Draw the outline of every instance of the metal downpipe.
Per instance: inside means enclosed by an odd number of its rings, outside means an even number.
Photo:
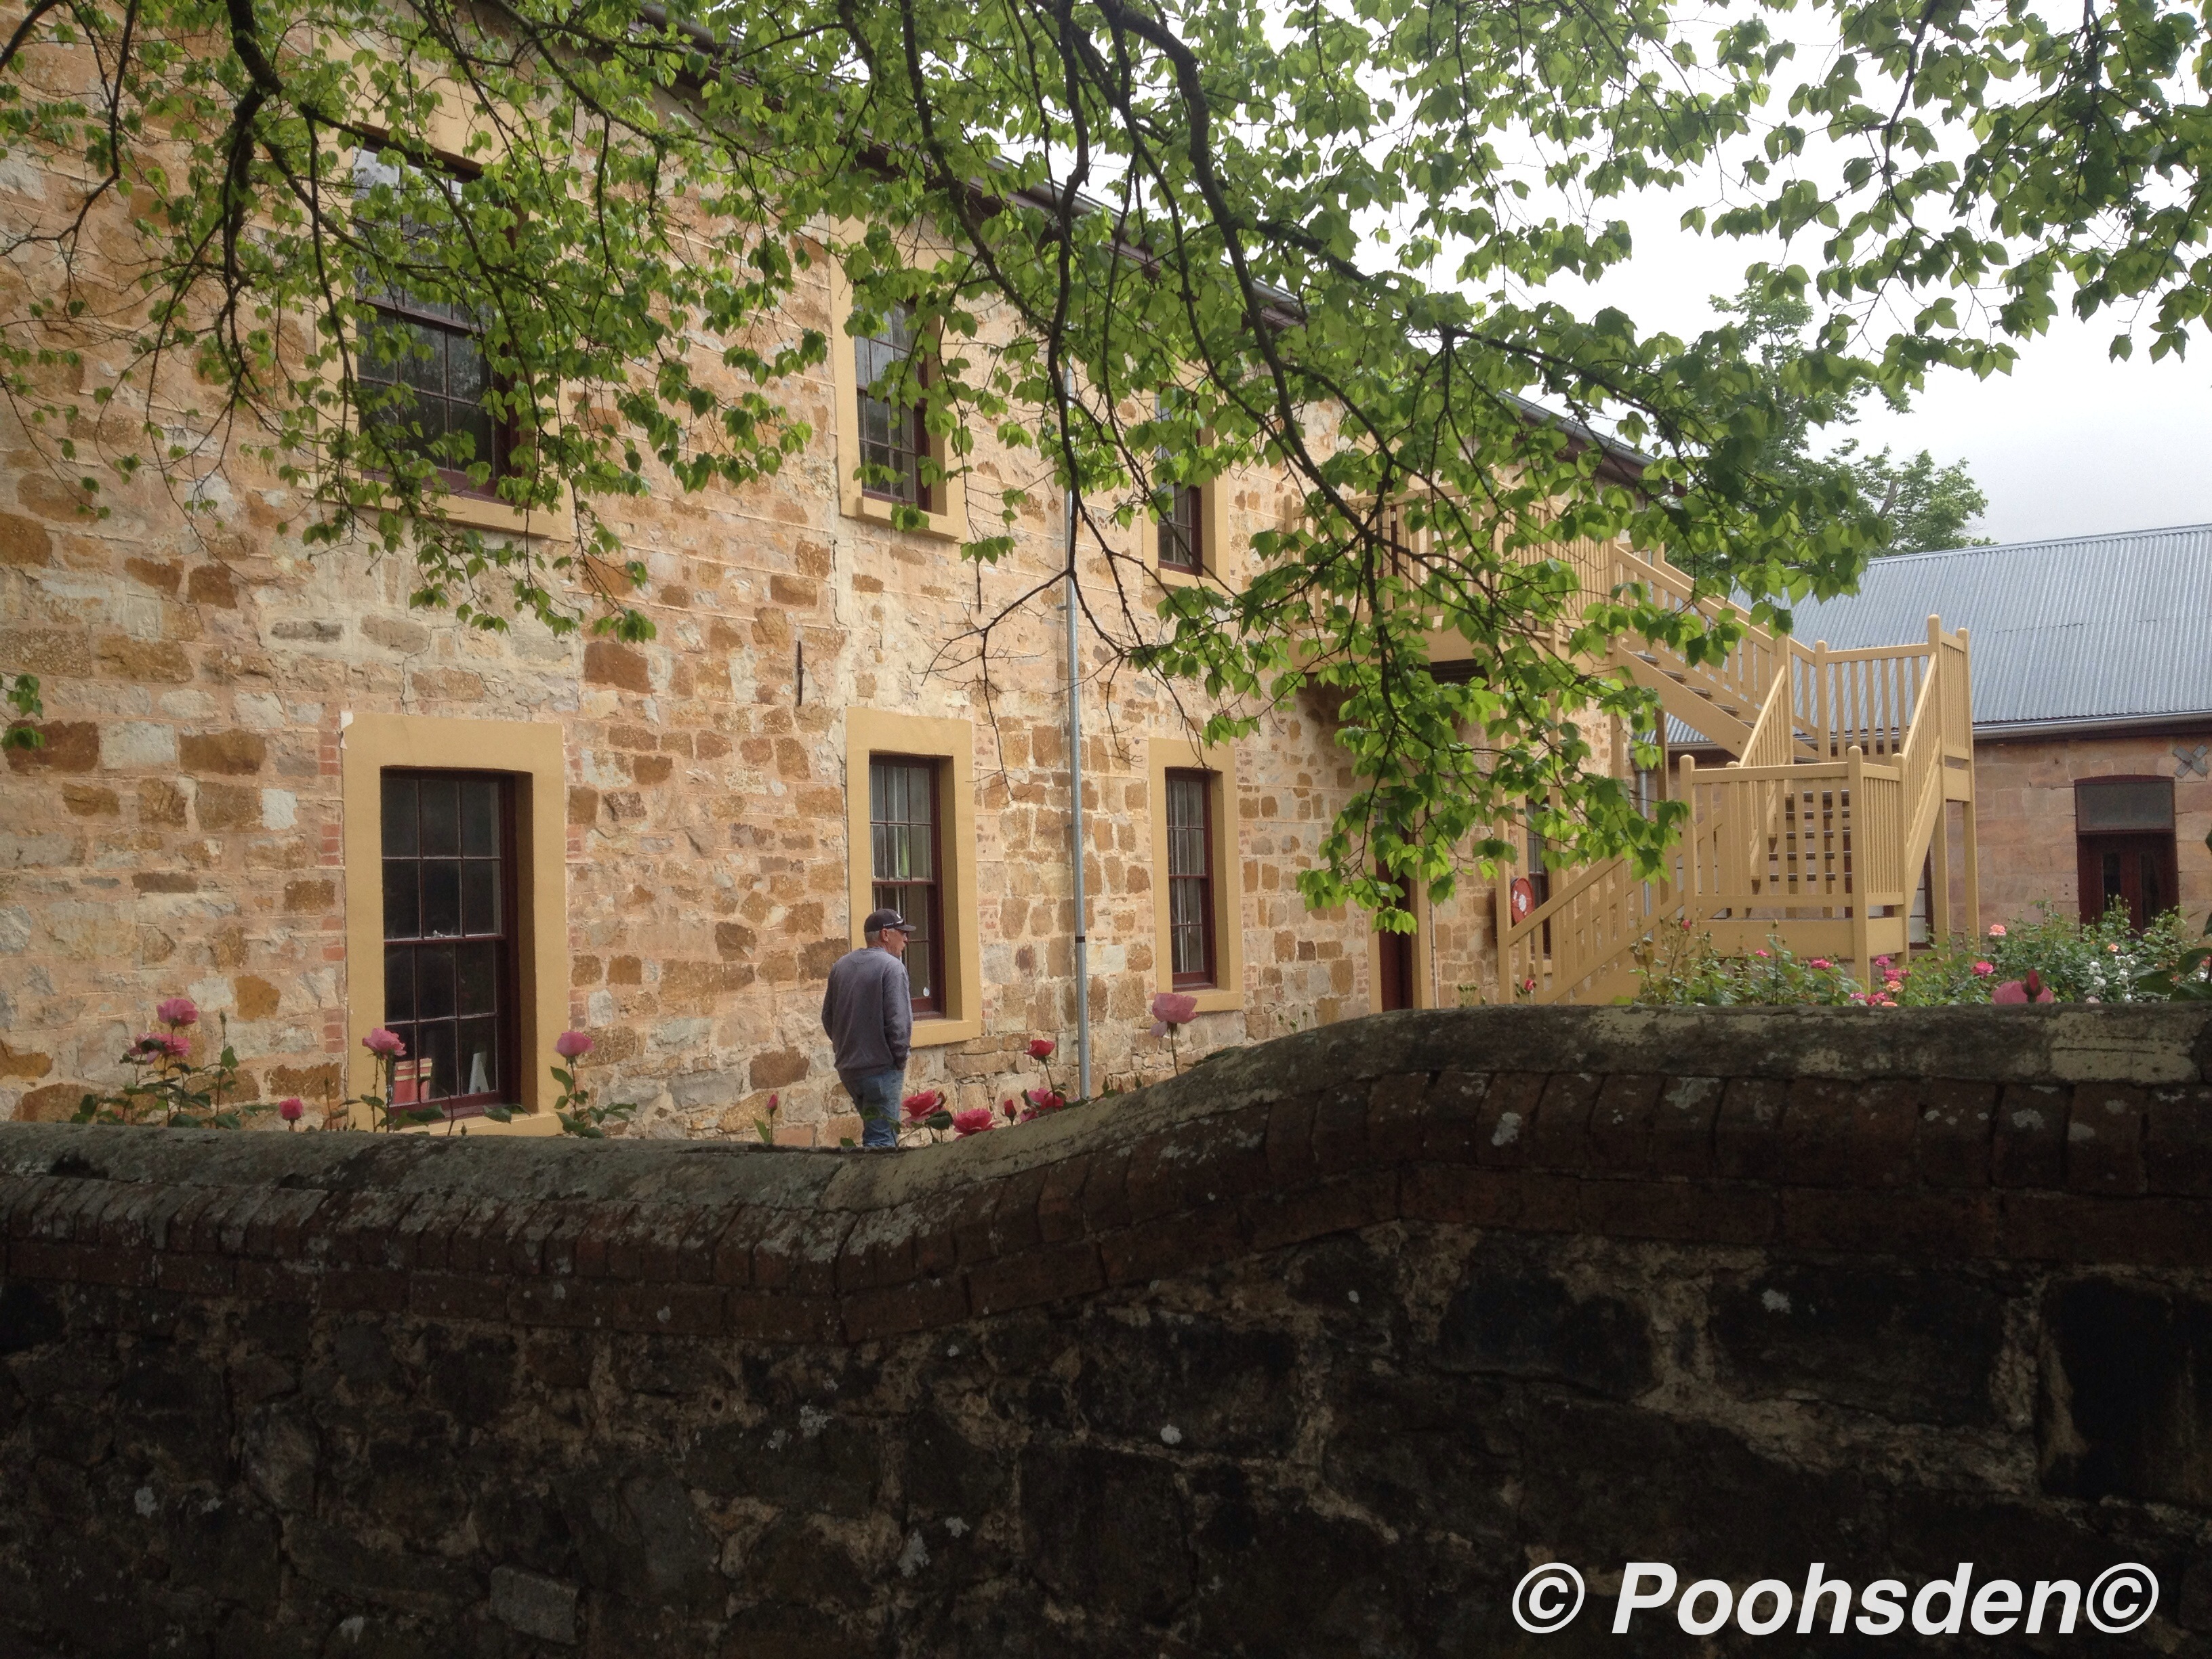
[[[1091,1042],[1088,1006],[1087,911],[1085,862],[1086,843],[1083,796],[1080,664],[1078,639],[1079,609],[1076,575],[1077,520],[1075,486],[1072,477],[1064,492],[1065,607],[1071,800],[1071,843],[1074,917],[1074,973],[1076,983],[1079,1098],[1089,1099],[1092,1091]]]

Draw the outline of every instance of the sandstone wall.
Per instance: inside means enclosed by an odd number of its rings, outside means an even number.
[[[2033,917],[2039,901],[2048,900],[2061,915],[2077,915],[2079,900],[2073,785],[2079,780],[2105,776],[2174,777],[2179,901],[2191,934],[2201,931],[2212,910],[2212,852],[2205,839],[2212,831],[2212,780],[2194,774],[2177,777],[2177,747],[2191,751],[2212,736],[2209,726],[2185,736],[2166,733],[2089,735],[2053,739],[1984,739],[1975,743],[1975,764],[1979,793],[1982,902],[1988,920]]]
[[[47,747],[11,755],[0,803],[0,1117],[65,1118],[88,1088],[120,1083],[118,1056],[161,996],[188,992],[210,1017],[224,1014],[254,1081],[269,1097],[343,1095],[363,1087],[349,994],[340,781],[349,719],[369,713],[554,722],[562,733],[567,848],[568,1019],[598,1038],[599,1080],[655,1133],[750,1134],[776,1092],[786,1134],[806,1142],[857,1133],[816,1021],[823,973],[850,939],[843,711],[853,707],[960,718],[973,723],[983,1036],[919,1054],[910,1078],[978,1104],[1042,1079],[1021,1058],[1030,1036],[1071,1036],[1074,1014],[1064,657],[1058,599],[1041,599],[994,636],[988,687],[965,632],[1060,568],[1059,501],[1042,495],[1016,526],[1016,551],[988,571],[961,564],[954,544],[842,514],[832,378],[826,371],[777,389],[815,437],[782,475],[746,492],[656,490],[609,511],[651,579],[637,599],[659,631],[647,646],[473,630],[410,605],[408,561],[303,544],[300,494],[236,457],[191,515],[159,479],[103,492],[108,517],[89,518],[20,428],[0,428],[0,670],[41,678]],[[1236,823],[1247,977],[1240,1006],[1204,1016],[1186,1038],[1203,1048],[1364,1012],[1373,991],[1364,917],[1306,915],[1292,888],[1350,784],[1322,710],[1301,705],[1238,747]],[[1152,684],[1107,674],[1093,645],[1085,736],[1092,979],[1101,1081],[1159,1073],[1165,1049],[1141,1035],[1160,974],[1154,945],[1146,736],[1186,734],[1184,715]],[[1437,920],[1439,1000],[1483,974],[1490,896],[1480,889]],[[1036,460],[980,433],[969,509],[981,534],[1004,486],[1033,481]],[[1273,479],[1224,479],[1233,543],[1280,515]],[[828,324],[828,290],[817,281],[792,302],[790,328]],[[1150,617],[1157,582],[1124,565],[1134,626]],[[81,369],[84,396],[114,371],[93,350]],[[36,175],[10,176],[0,191],[39,192]],[[1085,574],[1112,591],[1095,549]]]
[[[236,1135],[15,1126],[0,1133],[0,1650],[30,1653],[964,1655],[1671,1653],[1804,1650],[1791,1637],[1689,1638],[1664,1615],[1607,1634],[1623,1563],[1651,1559],[1732,1584],[1831,1577],[2076,1579],[2138,1561],[2160,1580],[2157,1615],[2130,1637],[1952,1638],[1948,1652],[2202,1653],[2212,1634],[2212,1014],[2186,1010],[1505,1010],[1364,1019],[1212,1060],[1173,1084],[981,1140],[884,1156],[732,1146]],[[1566,1634],[1522,1638],[1506,1603],[1534,1562],[1577,1565],[1592,1601]]]

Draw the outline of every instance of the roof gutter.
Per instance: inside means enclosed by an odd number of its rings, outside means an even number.
[[[2070,736],[2110,732],[2139,732],[2163,728],[2212,724],[2212,709],[2142,715],[2037,721],[1975,723],[1972,731],[1974,739]]]

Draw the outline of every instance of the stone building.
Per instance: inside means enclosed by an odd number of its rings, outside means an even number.
[[[0,847],[0,1117],[66,1117],[88,1088],[118,1080],[122,1051],[163,995],[195,998],[211,1042],[219,1014],[261,1093],[337,1101],[371,1085],[363,1033],[387,1024],[411,1040],[402,1094],[534,1108],[517,1126],[545,1127],[552,1037],[573,1025],[594,1036],[590,1080],[638,1108],[643,1133],[754,1135],[770,1114],[779,1139],[833,1143],[856,1132],[817,1018],[824,975],[878,896],[929,919],[913,951],[923,1008],[909,1083],[984,1104],[1042,1079],[1024,1050],[1032,1036],[1068,1041],[1075,1020],[1065,618],[1056,598],[1030,604],[977,659],[971,629],[1062,566],[1059,501],[1042,496],[1016,526],[1013,554],[983,570],[957,556],[970,507],[959,483],[939,488],[926,532],[892,528],[890,505],[857,483],[865,385],[839,294],[818,263],[787,320],[829,331],[830,364],[782,391],[813,438],[777,478],[745,489],[656,490],[608,508],[650,580],[633,598],[658,627],[651,643],[475,630],[410,604],[408,560],[303,544],[299,498],[235,455],[190,514],[154,479],[106,492],[96,520],[17,428],[0,468],[0,668],[40,678],[46,746],[9,755]],[[1320,705],[1281,711],[1250,741],[1200,753],[1185,714],[1159,686],[1120,673],[1085,632],[1082,720],[1091,1014],[1101,1086],[1162,1072],[1168,1047],[1146,1035],[1150,996],[1176,985],[1200,999],[1182,1055],[1395,1004],[1431,1006],[1484,976],[1492,896],[1478,884],[1403,947],[1379,946],[1364,915],[1307,913],[1292,884],[1351,784]],[[1170,582],[1237,580],[1248,536],[1286,511],[1276,479],[1254,474],[1185,493],[1179,535],[1139,525],[1121,550],[1139,620]],[[460,492],[453,516],[501,534],[559,537],[566,528]],[[1028,477],[1037,463],[978,434],[969,491]],[[1184,961],[1170,964],[1169,812],[1176,812]],[[113,370],[88,355],[77,393]]]

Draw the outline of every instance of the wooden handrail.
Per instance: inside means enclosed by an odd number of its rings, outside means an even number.
[[[1572,568],[1583,603],[1613,598],[1633,583],[1659,603],[1740,625],[1739,639],[1718,662],[1693,663],[1659,642],[1616,642],[1608,661],[1658,694],[1662,708],[1737,756],[1728,767],[1701,770],[1683,757],[1676,795],[1692,809],[1669,877],[1646,881],[1617,859],[1553,875],[1553,890],[1519,922],[1510,919],[1508,874],[1498,878],[1496,937],[1501,996],[1534,980],[1539,1000],[1577,1000],[1620,989],[1630,953],[1663,916],[1706,928],[1747,947],[1770,929],[1797,945],[1864,963],[1875,951],[1903,952],[1907,908],[1951,800],[1972,801],[1970,662],[1966,634],[1946,634],[1931,617],[1924,642],[1840,650],[1770,632],[1724,598],[1699,592],[1686,573],[1617,544],[1578,541],[1516,551],[1520,562],[1559,560]],[[1427,532],[1407,532],[1394,503],[1389,533],[1413,553],[1427,550]],[[1976,927],[1972,838],[1967,864],[1968,926]]]
[[[1682,757],[1676,795],[1692,809],[1670,880],[1639,881],[1619,859],[1563,875],[1548,899],[1516,924],[1502,918],[1498,933],[1502,990],[1535,981],[1538,1000],[1578,1000],[1624,988],[1632,952],[1663,917],[1725,935],[1739,949],[1773,934],[1808,955],[1824,951],[1864,965],[1878,952],[1901,954],[1906,946],[1905,914],[1935,836],[1942,833],[1948,763],[1957,749],[1971,754],[1965,641],[1931,620],[1927,644],[1834,657],[1816,645],[1802,659],[1809,671],[1772,684],[1741,761],[1713,771]],[[1843,745],[1833,759],[1800,759],[1807,730],[1820,746]],[[1811,716],[1796,733],[1789,714],[1811,702]],[[1911,687],[1911,699],[1896,716],[1884,704]],[[1878,756],[1853,738],[1865,734],[1881,741]],[[1552,950],[1545,959],[1537,943],[1548,927]],[[1866,679],[1869,665],[1887,681]]]

